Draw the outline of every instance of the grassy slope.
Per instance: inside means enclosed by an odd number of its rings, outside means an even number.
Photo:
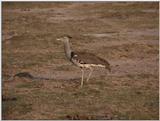
[[[2,17],[3,36],[8,37],[12,32],[17,34],[2,42],[3,86],[2,118],[5,119],[158,119],[158,109],[159,105],[158,96],[158,73],[149,74],[143,72],[135,74],[117,75],[102,76],[93,78],[81,89],[78,88],[80,83],[78,80],[66,81],[65,78],[61,80],[51,79],[53,80],[43,80],[39,81],[23,78],[16,78],[11,82],[7,82],[8,77],[18,72],[28,71],[28,72],[44,74],[49,70],[51,74],[58,70],[64,70],[64,72],[78,70],[69,66],[58,66],[67,62],[64,57],[61,43],[55,41],[55,37],[65,34],[69,34],[76,39],[72,41],[74,48],[83,49],[90,51],[110,60],[124,60],[133,59],[153,58],[158,55],[158,45],[140,44],[138,43],[132,44],[128,41],[133,41],[138,40],[143,41],[158,40],[158,35],[133,36],[125,34],[125,31],[144,31],[148,29],[158,30],[158,3],[135,3],[129,4],[125,3],[91,4],[80,4],[76,6],[70,3],[59,3],[55,4],[47,3],[43,4],[39,3],[3,3],[2,6],[3,10]],[[82,37],[83,34],[90,33],[104,33],[109,31],[122,32],[123,34],[120,33],[115,36],[103,38],[104,40],[113,42],[117,41],[121,43],[124,39],[129,42],[127,44],[119,45],[112,45],[109,47],[106,45],[98,45],[99,43],[104,42],[100,38],[88,37]],[[90,44],[89,42],[97,44],[97,48],[98,49],[89,48]],[[55,20],[53,19],[58,16],[62,16],[62,20]],[[48,12],[40,11],[42,9],[55,9],[52,11],[48,10]],[[25,12],[24,8],[29,8],[32,12]],[[151,10],[152,13],[143,12],[142,10]],[[63,20],[63,16],[67,18],[67,20]],[[33,8],[38,9],[38,11],[34,11]],[[11,9],[16,11],[6,11]],[[77,18],[79,19],[72,19],[72,17]],[[24,13],[20,13],[21,9]],[[156,10],[156,12],[152,12],[152,10]],[[157,59],[156,64],[159,63]],[[112,12],[106,12],[110,10]]]

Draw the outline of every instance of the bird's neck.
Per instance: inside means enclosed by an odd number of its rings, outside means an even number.
[[[69,41],[65,41],[64,43],[64,47],[65,53],[68,59],[71,59],[71,51],[72,53],[70,46]]]

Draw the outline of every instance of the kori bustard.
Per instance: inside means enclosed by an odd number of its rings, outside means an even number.
[[[98,67],[108,69],[110,71],[111,71],[110,64],[105,60],[91,53],[81,52],[75,52],[72,50],[71,50],[69,42],[70,38],[73,38],[69,36],[65,36],[63,37],[57,38],[57,40],[61,40],[64,44],[64,48],[65,54],[68,60],[72,62],[75,65],[79,67],[80,67],[80,68],[82,72],[81,83],[80,87],[84,86],[83,85],[84,77],[84,69],[89,69],[90,71],[88,77],[86,81],[88,82],[93,71],[94,67]]]

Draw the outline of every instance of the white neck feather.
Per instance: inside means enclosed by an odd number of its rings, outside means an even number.
[[[64,50],[67,58],[70,59],[71,59],[71,52],[72,52],[70,47],[69,40],[65,40],[64,43]]]

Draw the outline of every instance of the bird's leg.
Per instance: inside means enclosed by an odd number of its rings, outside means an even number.
[[[90,67],[90,72],[86,81],[87,82],[88,82],[93,71],[92,67],[91,69]]]
[[[81,86],[80,85],[81,89],[83,85],[83,81],[84,71],[85,70],[81,69],[82,73]]]

